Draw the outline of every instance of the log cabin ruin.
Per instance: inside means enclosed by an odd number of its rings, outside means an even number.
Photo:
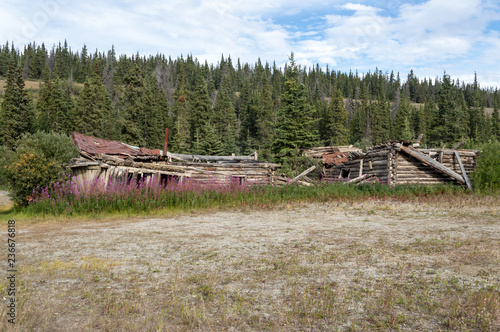
[[[339,150],[323,154],[323,179],[330,180],[344,179],[349,182],[366,181],[370,178],[385,182],[391,185],[414,183],[433,185],[434,184],[451,183],[465,186],[472,189],[469,179],[470,175],[476,167],[479,151],[473,150],[458,150],[460,145],[452,149],[418,149],[419,144],[413,144],[409,141],[394,141],[369,148],[365,154],[352,147],[344,147],[344,151]]]
[[[80,153],[80,158],[76,158],[66,165],[70,169],[75,181],[84,187],[100,178],[105,187],[111,181],[128,181],[132,179],[154,181],[158,184],[172,181],[181,182],[189,179],[202,183],[208,183],[227,184],[234,181],[244,184],[262,184],[275,182],[275,172],[281,165],[266,162],[258,161],[256,151],[249,156],[213,156],[176,154],[157,149],[156,150],[132,146],[121,142],[101,139],[73,132],[72,138]],[[168,130],[167,129],[164,150],[166,151],[167,145]]]

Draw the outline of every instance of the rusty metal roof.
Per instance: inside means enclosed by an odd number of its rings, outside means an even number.
[[[151,156],[160,155],[160,149],[153,150],[145,148],[132,146],[116,141],[102,139],[74,132],[72,135],[73,140],[78,149],[90,155],[97,155],[101,154],[114,155],[119,157],[136,156]]]

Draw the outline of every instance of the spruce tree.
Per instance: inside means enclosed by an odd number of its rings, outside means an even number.
[[[13,63],[10,63],[8,76],[6,82],[4,96],[1,106],[0,113],[0,145],[4,145],[9,148],[13,149],[17,140],[25,133],[32,132],[34,123],[34,113],[31,99],[26,90],[21,68],[15,69]]]
[[[142,134],[141,125],[144,121],[146,105],[144,103],[144,95],[146,94],[146,90],[143,72],[136,62],[129,70],[124,78],[125,90],[120,101],[119,106],[122,113],[119,117],[120,123],[120,139],[124,142],[138,146],[145,146],[146,142]]]
[[[176,91],[174,93],[175,102],[174,103],[174,128],[172,150],[179,153],[188,153],[190,150],[190,102],[187,98],[187,94],[186,85],[184,64],[183,61],[180,65],[180,71],[178,75],[178,82]]]
[[[495,139],[500,140],[500,117],[498,108],[495,104],[495,106],[492,113],[491,120],[491,134],[493,139]]]
[[[411,136],[410,123],[410,102],[407,96],[403,94],[403,96],[401,97],[399,106],[396,117],[396,121],[395,132],[393,136],[396,140],[410,140],[412,135]]]
[[[223,150],[225,154],[239,153],[237,142],[238,133],[237,132],[237,120],[234,106],[232,101],[229,77],[224,77],[222,82],[221,89],[218,94],[214,107],[213,116],[211,120],[215,127],[216,132],[223,143]]]
[[[51,80],[49,68],[46,65],[42,75],[43,77],[43,81],[40,85],[36,107],[38,116],[37,124],[37,128],[42,131],[48,132],[53,131],[60,133],[70,134],[75,129],[74,124],[79,122],[80,118],[73,113],[75,109],[73,99],[69,90],[62,87],[59,79]]]
[[[341,93],[339,89],[335,86],[328,109],[326,122],[327,124],[326,129],[329,134],[328,145],[344,145],[348,144],[349,140],[348,131],[348,116],[347,112],[345,108],[344,101]]]
[[[212,102],[210,98],[207,86],[205,79],[201,73],[197,71],[196,78],[196,85],[195,89],[192,94],[191,101],[192,99],[191,107],[190,128],[190,132],[191,140],[194,142],[200,134],[204,132],[204,128],[211,116],[212,108],[211,106]]]
[[[75,130],[81,133],[101,138],[111,138],[112,134],[112,126],[116,119],[112,119],[112,107],[110,98],[97,70],[96,70],[93,75],[87,78],[82,91],[78,99],[77,104],[78,106],[75,111]],[[129,142],[129,144],[134,144],[133,142]]]
[[[301,149],[311,147],[318,143],[319,136],[315,128],[315,121],[312,117],[314,110],[312,106],[307,101],[305,93],[305,86],[299,82],[299,69],[295,62],[293,52],[290,57],[290,63],[287,68],[283,93],[281,97],[281,101],[276,129],[276,135],[273,142],[272,148],[276,162],[283,162],[287,159],[299,156]]]

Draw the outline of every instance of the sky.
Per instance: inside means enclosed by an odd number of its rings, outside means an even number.
[[[107,52],[113,45],[117,54],[165,55],[174,58],[191,54],[201,62],[217,63],[222,55],[231,57],[234,64],[238,58],[244,63],[255,64],[257,59],[282,66],[293,51],[296,61],[302,66],[318,66],[343,72],[356,71],[360,74],[381,70],[385,73],[399,72],[403,80],[412,69],[419,79],[442,77],[445,72],[455,79],[466,82],[473,81],[475,72],[482,87],[500,87],[500,1],[496,0],[357,0],[346,1],[340,0],[200,0],[102,1],[40,0],[0,0],[0,43],[12,42],[21,49],[28,43],[33,42],[50,47],[66,40],[73,51],[80,51],[85,43],[89,51]]]

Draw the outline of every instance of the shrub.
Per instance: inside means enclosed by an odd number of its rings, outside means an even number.
[[[53,161],[57,163],[67,163],[70,159],[78,156],[78,150],[68,135],[54,132],[47,133],[45,132],[39,131],[33,134],[28,133],[21,136],[17,143],[16,151],[18,155],[28,152],[40,155],[50,161]]]
[[[8,167],[6,176],[9,180],[10,194],[16,206],[26,206],[34,188],[38,187],[43,188],[50,184],[51,181],[55,181],[62,175],[63,171],[61,164],[68,162],[72,158],[78,156],[78,150],[68,135],[53,132],[49,133],[39,131],[33,134],[28,133],[23,135],[17,142],[15,157],[9,161],[10,166]]]
[[[11,150],[8,148],[4,146],[0,146],[0,188],[5,189],[9,188],[8,187],[9,182],[8,173],[8,166],[11,165],[15,158],[15,153]]]
[[[59,177],[61,168],[55,161],[49,161],[41,155],[27,152],[17,155],[17,160],[8,167],[11,190],[11,197],[16,205],[17,206],[27,206],[34,189],[38,186],[43,187],[47,186],[52,181],[56,181]]]
[[[481,147],[482,151],[477,160],[478,166],[471,176],[473,182],[473,186],[476,190],[483,191],[495,191],[500,190],[500,141],[493,141],[485,144]]]

